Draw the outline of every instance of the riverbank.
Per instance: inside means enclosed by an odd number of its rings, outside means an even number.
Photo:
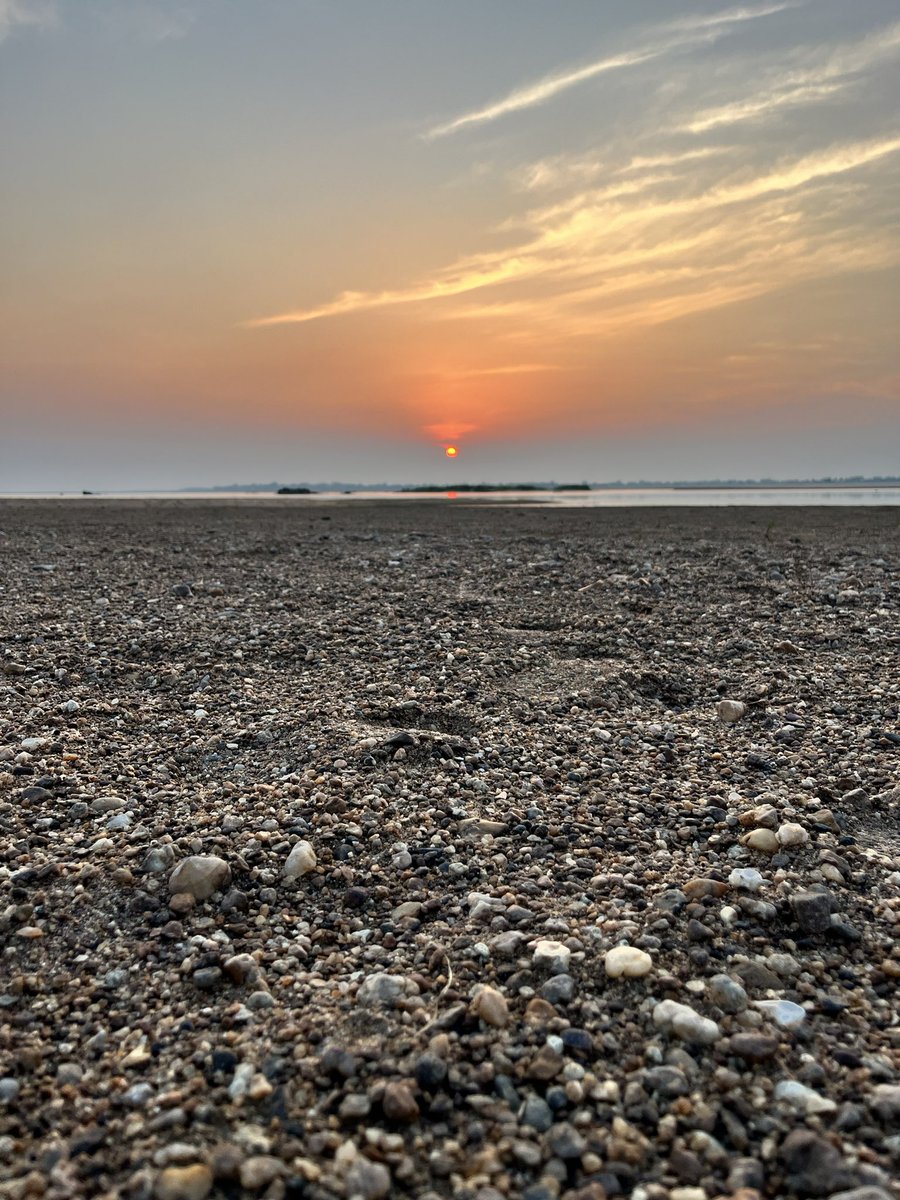
[[[5,625],[0,682],[0,917],[5,944],[0,1005],[0,1189],[21,1196],[371,1196],[688,1200],[725,1196],[829,1196],[867,1183],[887,1196],[900,1159],[900,1024],[896,1015],[898,843],[898,518],[896,508],[563,509],[427,502],[93,501],[0,502],[0,557]]]

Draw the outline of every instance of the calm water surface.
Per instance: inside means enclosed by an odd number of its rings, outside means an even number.
[[[900,505],[900,486],[870,487],[821,487],[797,488],[606,489],[589,492],[509,491],[490,493],[445,492],[433,493],[406,493],[377,491],[352,493],[324,492],[308,496],[277,496],[273,493],[243,492],[141,492],[122,493],[106,492],[85,496],[81,493],[8,493],[3,499],[77,499],[101,502],[108,499],[127,500],[145,500],[149,499],[277,501],[286,505],[383,500],[471,503],[539,503],[561,507],[734,506],[849,506]]]

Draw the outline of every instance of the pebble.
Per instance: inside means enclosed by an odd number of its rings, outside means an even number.
[[[779,1048],[779,1042],[777,1038],[763,1033],[753,1032],[733,1034],[729,1040],[729,1048],[731,1053],[742,1059],[752,1062],[762,1062],[775,1056]]]
[[[399,1082],[390,1082],[385,1087],[382,1102],[383,1111],[388,1120],[406,1123],[416,1120],[419,1115],[420,1110],[412,1091],[407,1084]]]
[[[385,1164],[372,1161],[362,1156],[358,1156],[347,1171],[344,1178],[345,1194],[349,1200],[381,1200],[390,1194],[392,1183],[390,1172]]]
[[[477,993],[472,1003],[472,1011],[483,1021],[487,1024],[498,1029],[505,1027],[509,1020],[509,1010],[507,1001],[503,994],[492,987],[484,986]]]
[[[226,861],[216,856],[193,855],[179,862],[169,876],[169,890],[171,894],[187,893],[202,901],[207,899],[230,882],[232,872]]]
[[[769,1019],[782,1028],[797,1028],[806,1018],[806,1011],[802,1006],[787,1000],[756,1000],[753,1005]]]
[[[900,1082],[892,1017],[900,960],[896,934],[900,789],[895,782],[897,682],[890,642],[900,609],[896,532],[885,510],[792,510],[789,518],[723,510],[558,512],[550,505],[509,508],[503,522],[478,505],[388,504],[258,497],[253,501],[10,502],[3,510],[4,609],[10,634],[0,672],[5,741],[0,748],[0,940],[0,1177],[12,1200],[92,1192],[152,1200],[165,1176],[175,1195],[371,1197],[561,1200],[758,1200],[763,1195],[883,1200],[900,1157]],[[205,899],[175,881],[195,858],[223,864]],[[743,718],[728,728],[711,712],[722,695],[745,697]],[[29,564],[52,553],[58,570],[37,580]],[[853,590],[853,611],[836,609],[835,596]],[[772,657],[786,640],[803,653]]]
[[[728,875],[728,882],[734,888],[750,892],[757,892],[764,882],[764,878],[760,872],[754,868],[736,868]]]
[[[530,1127],[541,1133],[547,1132],[553,1124],[553,1113],[546,1101],[539,1097],[531,1096],[524,1103],[520,1119],[522,1124]]]
[[[637,978],[647,975],[652,968],[652,958],[648,953],[638,948],[627,946],[618,946],[613,948],[606,953],[604,962],[606,973],[610,978]]]
[[[369,1007],[381,1005],[390,1005],[406,993],[406,980],[402,977],[380,972],[369,976],[360,985],[356,998],[358,1004]]]
[[[539,991],[540,997],[552,1005],[564,1004],[572,1000],[575,994],[575,982],[571,975],[565,974],[559,974],[550,977],[541,984]]]
[[[711,1045],[721,1037],[721,1031],[714,1021],[699,1014],[689,1006],[670,1000],[665,1000],[658,1003],[653,1010],[653,1021],[658,1027],[672,1032],[682,1039],[702,1045]]]
[[[790,822],[782,824],[778,828],[776,834],[778,842],[781,846],[788,847],[798,846],[807,844],[810,839],[808,832],[799,824]]]
[[[213,1174],[210,1168],[204,1164],[196,1163],[189,1166],[176,1166],[168,1167],[160,1173],[157,1179],[154,1192],[155,1200],[205,1200],[209,1195],[213,1186]]]
[[[240,1165],[238,1174],[241,1187],[251,1191],[258,1191],[267,1186],[285,1174],[285,1167],[281,1160],[275,1156],[262,1154],[264,1155],[253,1155],[245,1159]]]
[[[775,832],[765,828],[756,828],[741,838],[741,843],[752,850],[769,855],[777,853],[781,845]]]
[[[804,932],[813,934],[826,932],[830,927],[832,911],[831,897],[828,892],[811,890],[795,893],[791,898],[791,907],[797,923]]]
[[[571,952],[569,948],[559,941],[548,939],[540,939],[534,947],[532,960],[535,967],[551,975],[567,974],[571,958]]]
[[[738,722],[747,714],[747,706],[743,702],[730,699],[724,699],[719,701],[716,707],[716,712],[719,720],[724,723],[731,724]]]
[[[746,1010],[748,1003],[748,998],[745,989],[737,982],[726,975],[720,974],[712,977],[709,982],[708,989],[708,995],[711,1002],[727,1013],[736,1014]]]
[[[316,870],[317,858],[311,843],[302,839],[293,846],[285,862],[283,873],[284,878],[288,880],[297,879]]]
[[[812,1089],[795,1080],[783,1080],[776,1084],[774,1095],[776,1099],[785,1102],[806,1115],[815,1115],[831,1113],[837,1111],[837,1104],[832,1100],[821,1095]]]

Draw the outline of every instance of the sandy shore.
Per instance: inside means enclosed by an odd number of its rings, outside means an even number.
[[[287,497],[250,501],[0,501],[0,714],[0,1197],[297,1197],[702,1200],[718,1196],[889,1198],[900,1166],[899,817],[900,799],[900,512],[896,508],[559,510],[445,501],[308,503]]]

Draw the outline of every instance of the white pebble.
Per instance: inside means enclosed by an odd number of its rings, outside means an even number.
[[[285,862],[283,873],[285,879],[296,879],[314,871],[317,864],[317,858],[312,846],[308,841],[301,840],[293,846]]]
[[[686,1005],[670,1000],[665,1000],[658,1003],[653,1010],[653,1021],[659,1027],[670,1030],[683,1040],[708,1045],[718,1040],[721,1035],[718,1025],[710,1019],[702,1016]]]
[[[731,886],[738,889],[752,892],[756,892],[764,882],[764,876],[755,868],[736,868],[729,873],[728,881]]]
[[[810,1088],[794,1080],[785,1080],[777,1083],[774,1094],[776,1099],[786,1101],[796,1110],[806,1115],[830,1113],[836,1111],[837,1106],[834,1101],[822,1096]]]
[[[803,845],[809,842],[809,834],[803,827],[798,824],[789,822],[781,825],[778,829],[776,835],[778,841],[781,846],[792,846]]]
[[[650,955],[639,948],[628,946],[617,946],[607,952],[604,965],[607,975],[611,978],[617,978],[621,977],[632,978],[640,977],[648,974],[652,967],[652,959]]]
[[[806,1019],[806,1010],[801,1006],[788,1000],[761,1000],[753,1002],[755,1006],[768,1016],[778,1027],[787,1028],[796,1027]]]
[[[541,939],[536,945],[533,952],[533,962],[535,966],[550,970],[552,974],[562,974],[567,973],[572,952],[561,942],[550,939]]]

